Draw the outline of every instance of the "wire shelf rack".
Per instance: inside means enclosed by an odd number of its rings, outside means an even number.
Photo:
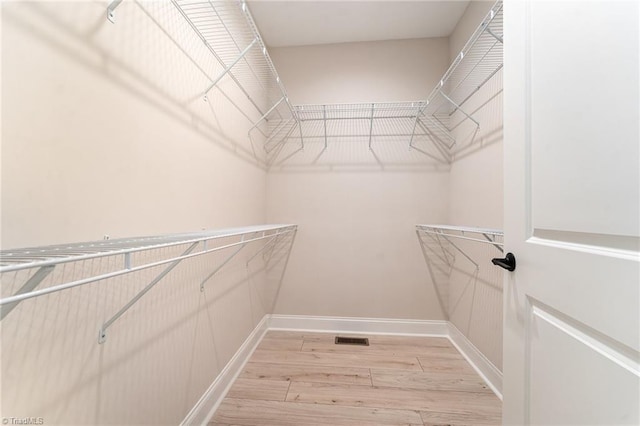
[[[456,129],[464,122],[469,121],[479,128],[480,124],[473,111],[466,109],[469,100],[503,67],[502,2],[498,0],[426,100],[403,102],[312,105],[294,105],[294,111],[299,127],[298,132],[289,131],[284,138],[298,148],[281,155],[279,160],[272,163],[278,165],[294,156],[301,157],[304,147],[313,147],[313,155],[307,155],[307,164],[317,164],[326,156],[329,145],[336,142],[366,144],[371,158],[381,165],[388,164],[394,160],[406,163],[416,162],[415,156],[404,154],[385,158],[381,153],[381,145],[402,146],[423,156],[421,160],[428,159],[436,164],[451,164],[456,150]]]
[[[106,321],[100,330],[99,343],[105,342],[107,328],[130,308],[145,294],[184,260],[217,252],[229,253],[227,257],[213,270],[201,284],[200,290],[204,291],[204,284],[247,246],[258,241],[266,241],[251,259],[262,253],[272,253],[276,245],[285,240],[289,241],[289,253],[297,230],[297,225],[285,224],[281,225],[263,225],[188,233],[118,239],[17,249],[0,251],[0,277],[6,273],[28,270],[20,288],[11,294],[0,299],[0,320],[5,318],[22,300],[38,297],[84,285],[145,270],[161,268],[159,274],[119,311],[110,319]],[[80,279],[56,281],[45,287],[38,289],[58,265],[78,262],[79,266],[84,261],[92,261],[100,258],[119,259],[110,270],[91,271]]]
[[[416,225],[417,232],[433,235],[448,240],[452,238],[460,239],[484,243],[488,243],[495,246],[498,250],[502,252],[503,243],[499,240],[503,238],[504,234],[502,230],[496,229],[471,227],[448,225],[430,225],[424,224],[422,225]]]
[[[270,150],[265,149],[266,154],[258,149],[269,144],[273,145],[283,140],[283,136],[297,124],[297,118],[290,103],[285,89],[272,62],[247,5],[244,1],[234,1],[172,0],[173,4],[223,68],[222,72],[212,80],[208,87],[203,88],[203,96],[206,101],[208,93],[224,81],[230,79],[248,100],[253,110],[246,113],[257,113],[258,118],[248,130],[248,136],[256,159],[269,164],[271,160]]]
[[[425,101],[338,104],[324,105],[292,105],[250,12],[246,0],[170,0],[175,7],[220,66],[218,74],[208,77],[209,82],[202,92],[204,99],[216,88],[249,119],[248,137],[254,158],[268,168],[282,165],[292,159],[298,160],[295,165],[337,164],[327,151],[330,143],[355,144],[366,146],[367,151],[350,152],[351,147],[343,146],[332,154],[337,157],[346,150],[353,159],[347,159],[348,163],[359,165],[369,162],[382,167],[390,165],[448,165],[453,161],[456,143],[455,130],[463,123],[469,121],[479,129],[480,124],[468,102],[502,68],[503,20],[501,0],[497,1]],[[113,0],[108,9],[109,19],[113,20],[113,11],[122,0]],[[228,94],[228,85],[236,87],[236,93]]]
[[[285,142],[280,145],[272,166],[293,165],[297,163],[288,159],[293,158],[301,165],[339,165],[349,161],[351,165],[357,164],[362,165],[389,166],[394,164],[417,165],[428,163],[448,166],[450,159],[445,145],[441,143],[432,144],[431,139],[434,132],[420,115],[425,105],[424,101],[402,102],[298,105],[294,106],[299,127],[292,131],[290,126]],[[267,143],[265,149],[272,149]],[[285,147],[288,143],[289,151]]]
[[[471,268],[469,272],[472,281],[476,282],[481,274],[481,267],[487,254],[477,249],[478,244],[492,246],[501,253],[503,252],[503,230],[449,225],[416,224],[416,233],[431,279],[435,286],[437,297],[443,311],[448,318],[451,312],[449,300],[449,290],[452,273],[456,267],[457,255],[461,255],[467,266]],[[481,275],[487,275],[487,268],[482,268],[485,272]],[[477,258],[483,256],[482,262]],[[495,276],[493,280],[500,280]],[[472,242],[470,246],[467,242]]]
[[[302,105],[294,107],[302,130],[303,141],[318,140],[323,143],[323,149],[327,148],[329,141],[339,139],[366,140],[369,151],[373,149],[380,142],[394,143],[413,148],[418,147],[419,141],[429,136],[427,128],[419,115],[425,105],[423,101],[412,102],[374,103],[320,105]],[[423,152],[428,156],[442,163],[448,163],[448,158],[445,152]]]
[[[465,107],[467,102],[503,67],[503,8],[502,1],[497,1],[481,24],[476,30],[425,101],[424,117],[429,117],[430,122],[441,131],[448,134],[447,139],[455,144],[455,139],[450,133],[468,119],[478,127],[481,125]]]

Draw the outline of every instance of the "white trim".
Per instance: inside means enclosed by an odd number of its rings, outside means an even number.
[[[205,425],[210,421],[219,405],[240,373],[269,328],[269,315],[265,315],[250,334],[231,359],[225,366],[208,389],[180,424],[181,426],[200,425]]]
[[[474,345],[471,342],[467,337],[462,334],[455,325],[450,322],[448,324],[448,338],[452,343],[465,358],[498,397],[502,400],[502,372]]]
[[[373,334],[412,335],[446,337],[448,334],[447,321],[441,320],[413,320],[345,317],[323,317],[288,315],[271,315],[269,330],[283,330],[350,333]]]
[[[248,360],[268,330],[280,330],[343,333],[416,336],[427,336],[448,338],[499,398],[502,399],[502,374],[450,321],[440,320],[417,320],[341,317],[329,317],[286,315],[265,315],[212,384],[181,423],[181,425],[205,425],[210,421],[219,405]]]

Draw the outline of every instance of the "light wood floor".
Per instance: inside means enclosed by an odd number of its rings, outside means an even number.
[[[499,425],[501,417],[501,402],[492,392],[446,338],[379,336],[368,336],[371,346],[334,345],[335,334],[270,331],[264,338],[215,414],[210,425],[275,425],[282,426],[333,425]]]

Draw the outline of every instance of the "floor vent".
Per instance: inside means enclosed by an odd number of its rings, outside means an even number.
[[[369,343],[368,338],[346,337],[340,337],[336,336],[335,339],[335,344],[357,345],[365,346],[369,346]]]

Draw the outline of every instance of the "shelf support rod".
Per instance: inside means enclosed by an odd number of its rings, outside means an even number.
[[[302,121],[299,120],[298,123],[299,130],[301,142],[301,146],[300,150],[304,151],[304,143],[302,127]]]
[[[454,243],[453,243],[449,237],[443,234],[442,233],[442,237],[446,240],[459,252],[473,264],[475,265],[476,269],[478,269],[479,265],[469,256],[461,249]]]
[[[249,243],[244,241],[244,235],[243,235],[240,242],[245,244],[242,244],[229,256],[213,271],[201,282],[200,287],[200,291],[203,292],[205,283],[208,281],[218,272],[229,262]],[[264,238],[264,231],[263,236]]]
[[[279,278],[276,292],[273,298],[273,302],[272,303],[269,311],[273,312],[276,303],[279,298],[280,288],[281,288],[284,277],[288,264],[292,249],[295,239],[297,232],[297,228],[293,229],[293,234],[291,238],[291,242],[287,249],[286,256],[282,271]],[[279,258],[271,267],[268,266],[264,269],[268,272],[281,262]]]
[[[446,249],[440,240],[439,236],[432,237],[434,236],[429,236],[430,239],[438,244],[442,252],[442,257],[435,249],[429,248],[432,254],[448,266],[451,267],[451,261],[449,258],[450,255],[453,259],[456,256]],[[427,244],[422,237],[418,234],[421,241],[426,248]]]
[[[283,96],[283,97],[278,100],[268,111],[261,116],[259,120],[257,120],[255,124],[249,129],[248,133],[249,133],[254,129],[264,120],[269,121],[266,118],[273,110],[279,106],[281,102],[282,102],[287,98]]]
[[[274,148],[278,146],[277,144],[269,150],[269,145],[270,143],[280,131],[282,129],[290,123],[294,118],[290,118],[286,121],[282,122],[273,130],[269,136],[265,141],[263,145],[264,152],[270,153]],[[293,130],[294,126],[286,133],[284,138],[280,139],[286,139],[290,134]]]
[[[275,246],[275,244],[281,233],[277,233],[272,236],[271,237],[267,243],[265,244],[258,250],[247,260],[246,265],[248,267],[250,262],[259,254],[272,245],[271,243],[273,242]]]
[[[429,115],[424,115],[424,118],[428,120],[430,124],[423,124],[421,119],[419,123],[425,132],[427,127],[431,125],[439,130],[445,137],[451,141],[449,145],[440,138],[437,138],[442,141],[440,142],[450,150],[456,143],[455,138],[451,136],[449,129],[444,126],[441,122],[437,120],[433,117]]]
[[[123,0],[114,0],[108,5],[107,12],[107,18],[110,22],[115,23],[115,17],[114,12],[115,10]]]
[[[280,278],[278,282],[278,289],[281,287],[288,264],[292,250],[293,244],[294,244],[297,233],[297,228],[293,231],[293,235],[291,239],[291,240],[283,268]],[[276,298],[277,300],[277,296],[276,294]],[[278,263],[277,261],[276,264]],[[279,294],[279,289],[278,292]]]
[[[205,97],[212,88],[216,86],[219,81],[227,74],[231,71],[231,70],[248,52],[255,44],[259,40],[255,37],[253,40],[240,54],[220,75],[214,79],[210,85],[204,92]]]
[[[369,135],[369,140],[368,147],[369,145],[369,150],[372,150],[372,145],[373,127],[374,113],[375,105],[373,102],[371,105],[370,130]]]
[[[451,99],[450,99],[440,88],[439,93],[457,109],[463,113],[466,117],[472,121],[479,127],[480,125],[478,122],[469,115],[458,105]]]
[[[427,243],[424,240],[419,230],[416,230],[416,233],[423,252],[423,256],[425,257],[425,261],[429,262],[428,257],[426,246]],[[432,254],[436,257],[445,263],[449,266],[449,262],[444,260],[435,250],[431,249],[430,250]]]
[[[433,144],[443,157],[446,163],[451,163],[450,147],[447,147],[445,143],[432,132],[422,121],[418,119],[418,124],[422,129],[427,137],[432,140]]]
[[[482,82],[478,84],[470,94],[461,102],[460,103],[460,107],[462,107],[467,101],[468,100],[484,86],[495,74],[503,68],[503,65],[501,64],[485,78]],[[449,116],[453,115],[454,110],[453,112],[449,114]],[[454,128],[456,127],[455,125]]]
[[[410,138],[409,144],[409,148],[413,148],[413,140],[415,135],[417,124],[418,124],[419,116],[420,115],[416,114],[412,131]]]
[[[287,140],[294,130],[296,125],[294,123],[284,136],[280,139],[278,143],[276,143],[274,147],[267,151],[267,154],[272,154],[270,153],[277,149],[277,152],[268,159],[268,164],[270,165],[277,157],[280,153],[284,146],[287,142]],[[291,119],[287,121],[287,123],[291,121]]]
[[[103,324],[99,331],[98,343],[104,343],[106,340],[106,330],[119,318],[152,288],[179,264],[184,259],[178,259],[174,261],[166,268],[154,279],[113,316]],[[187,255],[193,251],[200,242],[194,242],[180,255],[183,256]]]
[[[323,116],[324,134],[324,149],[328,148],[327,147],[327,129],[326,110],[326,105],[323,105]]]
[[[447,320],[449,317],[448,309],[446,308],[439,291],[437,291],[437,281],[433,272],[431,262],[426,251],[425,245],[418,230],[416,232],[421,248],[425,262],[427,265],[428,269],[432,282],[436,288],[437,298],[439,302],[440,306],[445,316]]]
[[[485,29],[486,32],[493,36],[497,40],[501,43],[503,44],[503,38],[497,35],[487,26]]]
[[[488,234],[484,233],[481,234],[490,242],[491,246],[492,245],[502,253],[504,253],[504,251],[502,247],[496,243],[494,238],[491,238]]]
[[[18,291],[15,295],[19,295],[21,294],[30,292],[38,286],[52,271],[55,267],[55,265],[51,265],[47,266],[44,266],[38,269]],[[20,300],[4,305],[0,310],[0,321],[6,317],[20,302]]]

